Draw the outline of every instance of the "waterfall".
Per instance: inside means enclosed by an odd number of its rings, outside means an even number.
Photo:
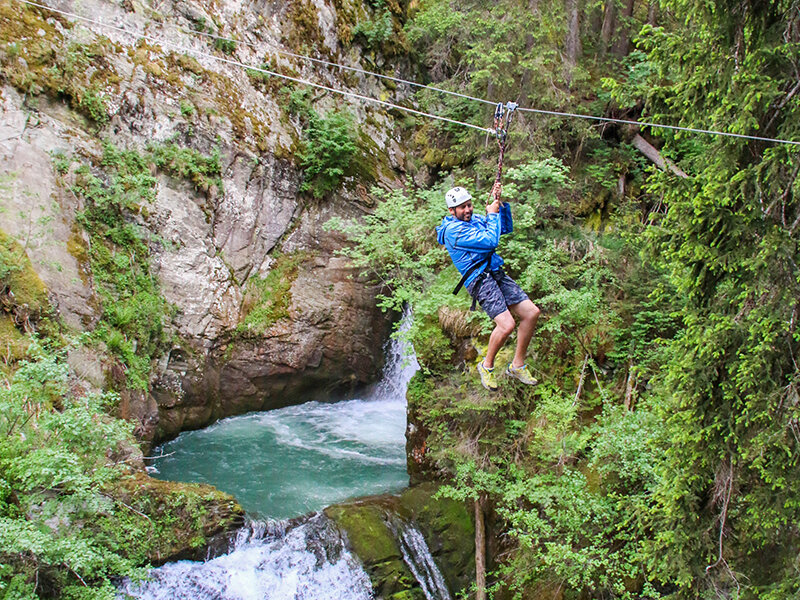
[[[369,600],[372,596],[372,586],[359,561],[348,552],[337,529],[321,512],[301,522],[254,522],[239,531],[229,553],[206,562],[182,561],[168,564],[150,571],[148,579],[141,582],[125,581],[117,597],[121,600],[127,596],[143,600]]]
[[[381,380],[371,395],[370,400],[394,400],[401,399],[405,405],[405,396],[410,379],[420,367],[412,348],[410,344],[404,339],[404,335],[410,327],[412,322],[412,313],[410,307],[405,307],[398,330],[389,340],[385,347],[385,365]]]
[[[427,600],[451,600],[451,596],[442,575],[435,562],[422,533],[412,524],[401,519],[397,516],[389,514],[388,519],[389,525],[399,543],[404,561],[418,582]]]

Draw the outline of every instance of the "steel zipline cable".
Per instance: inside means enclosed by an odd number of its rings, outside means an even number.
[[[133,32],[111,25],[29,0],[18,0],[23,3],[121,32],[157,43],[170,46],[183,52],[190,53],[277,77],[407,112],[494,134],[495,130],[402,106],[358,94],[337,89],[254,66],[191,49],[160,38]],[[800,141],[796,141],[743,134],[707,129],[694,128],[643,121],[639,121],[519,106],[517,111],[566,118],[574,118],[599,122],[623,124],[693,133],[705,134],[800,146]],[[408,85],[414,87],[490,105],[496,106],[497,102],[400,78],[290,52],[267,42],[263,43],[276,53],[298,59]],[[244,44],[256,49],[260,49],[258,44],[185,28],[178,25],[167,25],[189,34],[202,36],[217,40]]]
[[[146,40],[152,43],[168,47],[184,53],[207,58],[220,62],[317,88],[327,91],[406,112],[493,134],[494,130],[469,123],[433,114],[363,95],[327,86],[300,78],[287,75],[234,60],[217,56],[180,45],[161,38],[154,37],[147,34],[129,31],[123,28],[33,2],[29,0],[18,0],[22,3],[44,9],[64,16],[73,18],[124,34]]]

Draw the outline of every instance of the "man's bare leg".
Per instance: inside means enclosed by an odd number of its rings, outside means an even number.
[[[528,299],[509,307],[510,311],[520,319],[519,325],[517,331],[517,341],[515,353],[512,363],[513,367],[518,368],[525,364],[528,347],[534,331],[541,311],[531,300]]]
[[[496,325],[490,336],[488,344],[486,356],[483,363],[487,369],[493,369],[495,358],[498,352],[513,331],[516,324],[510,311],[506,310],[494,319]]]

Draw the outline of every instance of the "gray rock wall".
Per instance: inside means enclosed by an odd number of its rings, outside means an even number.
[[[376,166],[365,180],[350,176],[338,192],[317,202],[299,192],[302,176],[293,151],[301,135],[300,124],[287,110],[287,96],[278,85],[258,85],[242,68],[204,55],[256,65],[270,61],[323,84],[345,87],[340,72],[267,52],[290,38],[299,5],[316,13],[319,39],[313,52],[358,67],[358,51],[337,39],[346,5],[349,19],[368,10],[359,2],[341,3],[328,0],[300,3],[252,1],[157,2],[63,1],[55,6],[96,21],[73,26],[71,19],[1,1],[0,11],[25,11],[0,53],[3,67],[0,94],[0,228],[21,242],[49,291],[52,303],[69,335],[95,329],[103,307],[90,268],[77,250],[90,242],[76,219],[83,202],[70,188],[71,175],[56,172],[53,155],[73,157],[102,171],[103,142],[140,152],[150,143],[169,143],[220,156],[222,187],[207,187],[158,169],[155,201],[130,218],[151,233],[151,270],[158,278],[164,298],[175,307],[168,328],[173,343],[154,362],[149,391],[122,390],[122,413],[136,422],[143,441],[158,441],[230,414],[294,404],[312,397],[331,397],[374,380],[382,363],[381,348],[390,328],[386,317],[375,309],[375,289],[336,252],[345,240],[321,226],[332,216],[355,218],[367,211],[371,201],[364,190],[372,183],[391,187],[404,172],[405,155],[389,114],[371,107],[350,104],[364,136],[375,143],[367,162]],[[280,255],[299,255],[299,265],[286,282],[287,308],[275,322],[258,331],[241,331],[249,281],[268,277]],[[124,375],[110,353],[100,346],[71,352],[73,365],[97,386],[124,386]],[[400,99],[408,90],[388,89],[361,74],[347,79],[357,93]],[[64,58],[77,44],[95,44],[96,53],[83,71],[70,72]],[[232,55],[214,49],[213,40],[186,32],[203,26],[206,31],[240,40]],[[103,99],[108,119],[87,119],[85,88]],[[50,44],[57,69],[37,73],[33,52]],[[314,105],[321,114],[344,100],[322,92]]]

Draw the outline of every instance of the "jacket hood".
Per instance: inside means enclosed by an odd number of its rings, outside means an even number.
[[[447,226],[452,222],[457,220],[452,215],[448,215],[443,218],[441,225],[436,227],[437,236],[437,240],[440,245],[444,245],[445,241],[444,237]]]

